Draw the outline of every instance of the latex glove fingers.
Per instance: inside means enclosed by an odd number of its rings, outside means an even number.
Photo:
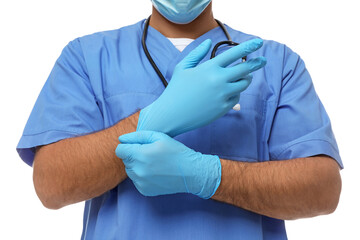
[[[141,111],[138,122],[137,131],[142,130],[151,130],[165,133],[172,137],[197,128],[204,126],[226,114],[233,106],[229,106],[228,101],[229,97],[236,95],[245,89],[250,83],[248,74],[264,66],[267,61],[263,58],[256,58],[247,62],[238,64],[237,66],[226,68],[227,65],[254,51],[262,46],[262,39],[255,39],[243,43],[224,52],[213,59],[205,62],[199,65],[199,63],[210,50],[211,40],[205,41],[180,62],[176,68],[168,86],[158,99]]]
[[[247,89],[247,87],[251,84],[253,76],[250,74],[247,75],[236,82],[232,82],[227,84],[227,88],[224,92],[226,97],[228,98],[235,95],[239,95],[242,92]]]
[[[227,102],[229,108],[234,108],[236,104],[237,105],[238,104],[240,100],[241,94],[236,94],[238,95],[235,95],[229,98]]]
[[[230,82],[234,82],[240,79],[245,76],[249,75],[249,74],[262,68],[266,65],[266,58],[262,57],[258,57],[249,60],[245,62],[240,63],[232,67],[226,68],[224,72],[229,83]]]
[[[196,67],[202,59],[206,56],[209,51],[211,47],[212,41],[209,39],[208,39],[203,42],[196,48],[192,51],[180,62],[176,65],[174,72],[177,71],[181,69],[185,69],[192,68]]]
[[[226,67],[236,61],[246,56],[260,48],[263,44],[263,40],[257,38],[242,43],[222,53],[209,61],[221,67]]]

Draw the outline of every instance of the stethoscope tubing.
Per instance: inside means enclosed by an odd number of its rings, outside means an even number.
[[[150,63],[162,82],[166,89],[168,83],[163,75],[157,66],[150,54],[146,45],[146,43],[147,33],[150,21],[151,15],[146,19],[145,23],[141,41],[144,52]],[[223,31],[226,36],[228,40],[219,42],[215,45],[211,53],[211,59],[215,57],[217,49],[222,45],[227,44],[231,46],[235,46],[240,44],[239,43],[233,42],[231,37],[223,23],[216,19],[215,19],[218,24]],[[246,61],[246,57],[247,56],[243,57],[243,62]]]

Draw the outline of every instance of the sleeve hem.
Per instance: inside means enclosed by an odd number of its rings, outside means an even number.
[[[52,143],[68,138],[78,136],[80,135],[77,133],[65,131],[51,130],[40,133],[32,135],[23,135],[21,139],[16,148],[17,151],[19,155],[24,162],[30,166],[34,165],[33,164],[34,157],[35,153],[35,147]]]
[[[341,169],[345,168],[344,167],[341,158],[337,149],[329,142],[325,140],[321,139],[314,139],[310,140],[307,140],[292,144],[288,146],[279,153],[275,155],[273,160],[293,159],[295,158],[308,157],[322,154],[333,158],[338,164]]]

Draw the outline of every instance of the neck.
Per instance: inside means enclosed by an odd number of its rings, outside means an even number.
[[[171,22],[165,18],[153,7],[150,22],[150,26],[151,26],[160,32],[160,33],[169,38],[188,38],[195,39],[214,28],[219,27],[213,16],[212,9],[212,3],[210,3],[208,7],[193,21],[187,24],[178,24]]]

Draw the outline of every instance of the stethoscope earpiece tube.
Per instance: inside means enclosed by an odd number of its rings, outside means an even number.
[[[229,41],[222,41],[217,43],[214,47],[211,54],[211,59],[215,57],[216,53],[216,52],[221,45],[225,45],[226,44],[232,46],[234,46],[239,45],[239,44],[230,40],[231,41],[227,40]]]

